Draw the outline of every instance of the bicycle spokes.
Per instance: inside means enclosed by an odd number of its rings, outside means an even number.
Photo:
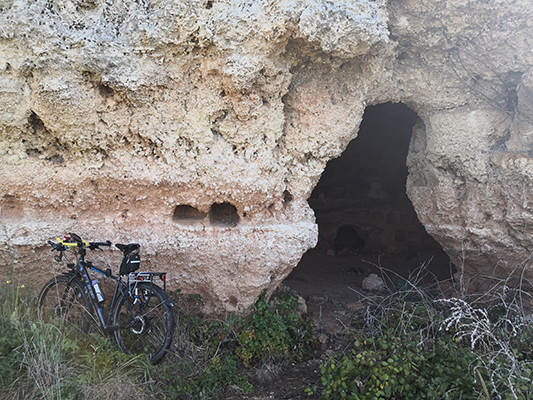
[[[115,334],[119,346],[129,353],[146,353],[150,358],[152,362],[157,362],[162,356],[170,344],[173,326],[173,319],[172,312],[161,289],[158,290],[150,285],[140,285],[136,293],[135,298],[128,307],[128,296],[121,299],[115,312],[115,321],[120,328]]]

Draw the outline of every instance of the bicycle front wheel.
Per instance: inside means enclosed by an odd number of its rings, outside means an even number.
[[[45,284],[40,293],[38,299],[38,315],[44,321],[49,322],[53,319],[58,319],[62,324],[73,326],[84,332],[88,332],[91,316],[92,306],[83,286],[79,279],[66,276],[57,276]]]
[[[113,324],[119,327],[115,332],[115,339],[120,348],[127,353],[132,354],[145,353],[152,364],[158,363],[165,354],[171,343],[174,326],[173,313],[166,294],[160,287],[149,283],[141,282],[132,290],[133,298],[126,296],[120,296],[113,311]]]

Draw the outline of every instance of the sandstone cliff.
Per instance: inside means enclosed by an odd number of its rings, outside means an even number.
[[[182,0],[105,1],[101,0],[0,0],[0,217],[17,252],[21,275],[47,271],[40,258],[44,241],[71,230],[91,240],[136,241],[142,244],[145,265],[171,272],[171,283],[187,291],[202,293],[220,309],[245,310],[265,287],[271,290],[285,278],[306,250],[316,245],[317,228],[307,200],[329,160],[339,156],[356,134],[366,105],[402,101],[418,114],[408,158],[408,194],[423,225],[457,264],[471,270],[498,263],[511,268],[531,253],[533,158],[533,3],[529,0],[503,1],[443,0],[423,2],[416,0]],[[7,266],[5,245],[1,256]]]

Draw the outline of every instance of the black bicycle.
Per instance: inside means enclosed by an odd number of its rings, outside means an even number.
[[[117,248],[124,254],[118,276],[113,275],[110,269],[101,270],[85,259],[87,249],[94,250],[111,246],[112,242],[87,242],[77,235],[70,232],[66,239],[57,239],[57,243],[47,241],[52,247],[51,252],[58,251],[55,261],[62,262],[65,251],[73,249],[77,257],[77,262],[67,264],[69,271],[53,278],[45,284],[39,295],[38,302],[39,315],[45,320],[57,318],[64,324],[73,324],[83,332],[88,332],[93,321],[100,325],[105,335],[113,335],[118,345],[124,352],[132,354],[145,353],[153,365],[162,359],[171,343],[174,329],[174,319],[172,309],[173,303],[166,291],[166,273],[136,272],[140,267],[139,243],[116,244]],[[97,281],[91,278],[89,271],[94,271],[116,281],[114,292],[106,312],[104,312],[104,296]],[[163,282],[163,289],[156,284],[155,280]]]

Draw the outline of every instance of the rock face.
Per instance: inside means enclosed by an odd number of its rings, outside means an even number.
[[[142,244],[144,266],[169,271],[173,287],[203,294],[217,310],[245,310],[263,289],[272,290],[286,277],[305,251],[317,243],[317,226],[307,200],[329,160],[338,157],[356,135],[366,105],[402,101],[419,115],[409,150],[407,192],[422,224],[461,269],[475,270],[497,264],[509,269],[531,254],[533,151],[533,3],[529,0],[514,1],[440,0],[435,2],[368,0],[207,0],[115,2],[96,0],[0,0],[0,218],[17,253],[19,274],[37,276],[50,268],[39,259],[45,241],[72,230],[90,240],[136,241]],[[8,265],[9,253],[3,246],[1,265]]]

